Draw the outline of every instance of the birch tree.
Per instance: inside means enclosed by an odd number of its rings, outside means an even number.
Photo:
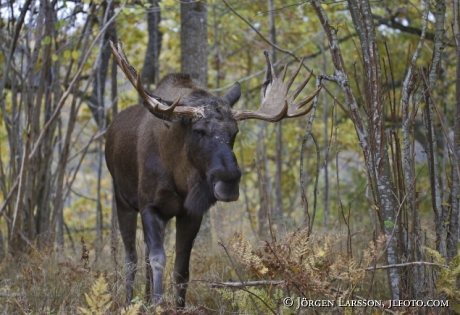
[[[363,69],[363,77],[355,83],[364,95],[364,105],[359,107],[343,57],[337,35],[340,26],[330,21],[320,1],[311,1],[312,6],[328,38],[334,69],[333,75],[323,74],[318,76],[320,80],[334,81],[341,89],[363,153],[373,203],[380,222],[380,229],[386,236],[386,260],[389,265],[399,264],[404,260],[417,261],[424,260],[422,235],[420,221],[414,153],[414,125],[420,102],[427,106],[420,106],[422,112],[426,138],[425,146],[428,164],[432,206],[436,236],[436,248],[443,257],[454,257],[457,252],[458,226],[458,182],[459,175],[458,158],[458,103],[456,109],[454,123],[454,146],[450,140],[437,103],[436,94],[443,50],[446,45],[445,36],[446,3],[441,0],[436,1],[433,8],[435,34],[429,36],[432,46],[431,63],[421,68],[415,68],[427,34],[428,16],[431,10],[428,1],[421,16],[423,27],[419,30],[407,27],[401,28],[421,35],[421,40],[411,54],[401,86],[400,102],[401,106],[402,145],[399,144],[399,131],[395,100],[396,95],[394,83],[391,55],[385,41],[376,35],[375,20],[382,22],[382,18],[373,14],[369,0],[348,0],[347,5],[360,43],[359,52]],[[389,287],[392,299],[399,299],[408,294],[416,298],[424,298],[430,293],[422,288],[435,286],[426,276],[426,269],[422,266],[415,266],[410,269],[388,268]],[[442,125],[445,141],[452,158],[452,186],[443,185],[436,131],[436,124]],[[393,123],[391,127],[386,127],[388,112]],[[456,20],[458,7],[454,5],[454,26]],[[382,65],[385,69],[385,77],[391,76],[391,80],[383,79]],[[386,50],[386,56],[381,57],[380,50]],[[447,197],[445,191],[450,191]]]

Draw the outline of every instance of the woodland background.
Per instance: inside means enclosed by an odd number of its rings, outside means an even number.
[[[124,310],[123,251],[116,226],[111,180],[104,163],[104,132],[115,114],[140,98],[117,68],[110,54],[108,39],[121,40],[131,65],[142,70],[143,83],[150,89],[168,72],[188,72],[218,96],[238,80],[244,91],[238,108],[258,108],[265,63],[263,51],[268,50],[279,71],[284,63],[292,70],[304,58],[299,82],[313,69],[315,77],[305,93],[313,91],[314,84],[324,86],[310,115],[273,124],[256,121],[242,121],[234,149],[242,172],[239,202],[213,206],[206,218],[192,253],[191,276],[186,310],[173,309],[172,258],[174,254],[174,221],[169,225],[166,245],[168,258],[165,301],[155,307],[143,301],[143,270],[137,271],[135,307],[143,313],[188,314],[243,314],[368,313],[443,314],[460,312],[459,208],[460,188],[460,0],[412,1],[380,1],[358,0],[336,1],[209,1],[138,0],[132,1],[46,0],[0,1],[0,314],[128,314],[137,310]],[[449,300],[449,307],[402,307],[398,308],[358,307],[288,309],[282,305],[282,298],[290,296],[294,298],[342,300]]]

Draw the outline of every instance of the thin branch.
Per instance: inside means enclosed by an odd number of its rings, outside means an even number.
[[[238,271],[227,249],[221,240],[218,244],[219,245],[223,248],[231,264],[241,283],[244,283],[241,276]],[[266,303],[266,302],[259,297],[253,293],[246,289],[244,289],[244,284],[242,287],[246,292],[250,293],[249,297],[251,300],[256,309],[259,314],[262,314],[259,308],[252,295],[254,295],[266,305],[268,309],[269,309],[276,315],[276,314]]]
[[[370,267],[363,269],[366,271],[373,271],[377,269],[383,269],[400,268],[414,265],[421,266],[425,265],[430,266],[435,266],[439,267],[441,265],[440,264],[422,261],[417,261],[419,262],[413,262],[401,263],[388,265],[376,266]]]
[[[60,111],[65,104],[66,99],[71,93],[71,91],[78,80],[86,64],[84,61],[88,59],[90,54],[92,53],[92,49],[97,42],[100,36],[104,33],[106,28],[112,23],[121,11],[126,4],[126,1],[120,8],[120,10],[114,14],[107,24],[102,27],[92,42],[82,60],[83,60],[80,67],[64,93],[59,101],[57,106],[54,112],[46,123],[41,131],[39,136],[34,144],[32,151],[29,153],[28,158],[29,162],[32,159],[40,146],[43,139],[48,129],[56,118],[57,118]],[[0,216],[3,215],[4,210],[12,196],[18,187],[19,182],[21,175],[20,173],[17,177],[8,194],[5,198],[2,205],[0,209]]]
[[[275,44],[268,39],[262,34],[245,18],[241,15],[225,0],[223,0],[224,2],[231,11],[240,18],[252,29],[267,43],[274,48],[279,51],[287,54],[291,56],[300,63],[301,59],[292,51],[284,49]],[[331,97],[335,98],[333,93],[325,86],[323,86],[323,90],[325,90]],[[312,71],[309,67],[302,63],[302,66],[309,71]],[[341,106],[342,108],[342,104],[339,103]]]
[[[17,23],[11,44],[11,47],[9,53],[8,58],[5,64],[6,65],[4,69],[3,70],[3,74],[4,74],[1,82],[0,83],[0,92],[3,93],[3,90],[5,86],[7,78],[7,74],[9,71],[9,67],[11,66],[12,60],[16,47],[19,36],[20,31],[24,22],[26,14],[32,1],[33,0],[27,0],[23,7]],[[4,99],[2,98],[0,102],[1,105],[2,103],[2,109],[4,109],[3,106]]]
[[[247,24],[250,28],[254,30],[264,41],[277,50],[287,54],[291,56],[297,60],[297,61],[301,61],[301,59],[294,54],[294,53],[289,50],[284,49],[275,44],[268,39],[262,34],[245,18],[240,14],[225,0],[223,0],[223,1],[231,11]],[[307,68],[307,70],[309,70],[310,71],[311,70]]]
[[[318,37],[325,32],[323,31],[319,31],[321,32],[318,32],[312,36],[307,40],[296,47],[292,49],[292,53],[300,49],[317,37]],[[238,80],[238,82],[242,82],[247,81],[257,76],[265,73],[267,69],[263,69],[263,70],[258,71]],[[210,92],[217,92],[226,90],[230,88],[235,84],[233,83],[232,83],[225,86],[216,88],[214,89],[209,89]],[[287,59],[289,55],[283,55],[279,60],[273,63],[273,67],[275,68],[280,65],[281,65],[283,61]],[[316,53],[307,56],[303,59],[307,58],[311,58],[316,56]]]
[[[17,293],[6,294],[4,293],[0,293],[0,297],[8,298],[17,297],[21,296],[21,294]]]
[[[405,33],[416,35],[423,37],[428,40],[433,41],[435,40],[435,34],[433,33],[427,33],[425,28],[425,35],[423,35],[424,31],[424,27],[422,25],[422,29],[417,28],[409,26],[405,26],[402,24],[398,22],[393,18],[391,19],[387,19],[378,15],[374,14],[373,13],[373,18],[377,21],[376,25],[384,25],[390,27],[390,28],[399,30]],[[452,47],[456,46],[451,41],[444,43],[447,45]]]
[[[459,159],[457,153],[447,132],[446,126],[445,126],[443,117],[442,116],[435,102],[430,85],[429,86],[428,80],[424,71],[420,71],[422,77],[425,84],[425,91],[427,92],[433,106],[436,112],[438,117],[441,124],[442,130],[450,150],[451,150],[455,160],[455,164],[457,173],[460,179],[460,176]]]
[[[261,179],[261,183],[260,183],[262,187],[264,200],[264,206],[267,216],[269,223],[269,228],[272,241],[276,240],[273,232],[271,216],[271,212],[269,208],[268,201],[266,182],[263,178],[261,174],[260,168],[255,159],[254,158],[254,163],[256,167],[258,174]]]
[[[311,112],[304,137],[302,142],[300,156],[300,162],[299,175],[301,195],[301,199],[302,209],[304,209],[306,204],[308,206],[307,198],[305,192],[304,186],[303,169],[303,157],[309,134],[311,136],[314,142],[316,148],[317,154],[317,160],[316,177],[314,189],[314,202],[313,215],[310,221],[310,216],[307,209],[307,216],[304,220],[308,218],[310,224],[309,229],[310,227],[309,233],[311,233],[313,226],[314,219],[316,211],[316,207],[318,190],[317,191],[319,177],[320,157],[319,147],[315,137],[312,132],[312,128],[313,122],[318,104],[319,97],[317,94],[313,100],[313,104]],[[322,84],[321,76],[319,76],[315,87],[319,88]]]
[[[390,243],[394,236],[398,231],[397,227],[398,219],[403,208],[405,201],[408,197],[410,192],[413,188],[419,175],[422,171],[424,167],[421,167],[409,188],[409,192],[406,194],[404,196],[400,203],[396,212],[395,219],[394,218],[393,228],[392,232],[390,236],[387,240],[386,245],[384,249],[381,253],[379,257],[374,261],[379,261],[384,253],[387,252],[390,245]],[[394,265],[399,265],[397,264],[391,264]],[[396,195],[395,198],[397,198]]]
[[[237,282],[211,282],[210,285],[211,288],[216,288],[227,287],[238,288],[250,286],[271,285],[281,285],[285,283],[285,281],[283,280],[260,280],[262,281],[257,281]]]
[[[332,27],[328,18],[322,6],[321,1],[317,0],[311,1],[311,5],[320,21],[324,29],[329,42],[331,55],[335,70],[335,74],[331,76],[322,75],[322,78],[336,82],[341,88],[344,94],[346,102],[350,109],[350,116],[353,120],[358,137],[366,159],[369,160],[369,145],[363,121],[358,106],[345,70],[346,69],[341,52],[337,35],[337,30]]]

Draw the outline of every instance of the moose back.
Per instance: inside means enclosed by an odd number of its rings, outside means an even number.
[[[301,64],[290,78],[284,83],[286,67],[281,78],[277,78],[268,57],[266,79],[262,87],[262,105],[257,111],[232,109],[242,93],[238,82],[219,98],[200,87],[186,74],[170,74],[162,79],[152,95],[144,89],[137,73],[127,60],[120,43],[116,44],[111,43],[112,51],[119,66],[144,100],[142,104],[130,107],[118,114],[108,128],[105,152],[107,166],[112,176],[120,230],[125,250],[126,298],[128,304],[133,296],[133,284],[137,266],[136,237],[137,217],[140,212],[146,248],[147,275],[146,293],[155,304],[163,297],[162,280],[166,257],[163,244],[166,223],[176,216],[176,251],[174,274],[177,307],[183,307],[189,276],[189,265],[191,250],[205,212],[217,201],[231,202],[238,199],[241,173],[233,149],[239,120],[250,119],[274,121],[306,114],[311,108],[302,108],[319,93],[320,88],[295,104],[294,100],[307,83],[311,73],[288,98],[287,93],[300,69]]]

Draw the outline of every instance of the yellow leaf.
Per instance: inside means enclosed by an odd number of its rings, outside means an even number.
[[[268,268],[264,266],[263,266],[259,267],[259,268],[258,272],[263,275],[264,273],[265,275],[268,271]]]
[[[127,309],[123,310],[122,309],[121,315],[137,315],[142,304],[137,302],[137,303],[130,305]]]
[[[92,309],[95,307],[95,304],[92,298],[85,293],[85,299],[87,303],[91,310]]]
[[[320,250],[317,255],[319,257],[323,257],[325,255],[325,251],[324,250]]]
[[[76,50],[73,50],[71,53],[72,58],[74,59],[78,59],[80,55],[80,52]]]
[[[327,9],[328,5],[324,3],[322,4],[321,5],[323,9]]]
[[[334,29],[336,31],[338,31],[344,24],[342,23],[338,23],[340,24],[330,24],[330,27]]]

